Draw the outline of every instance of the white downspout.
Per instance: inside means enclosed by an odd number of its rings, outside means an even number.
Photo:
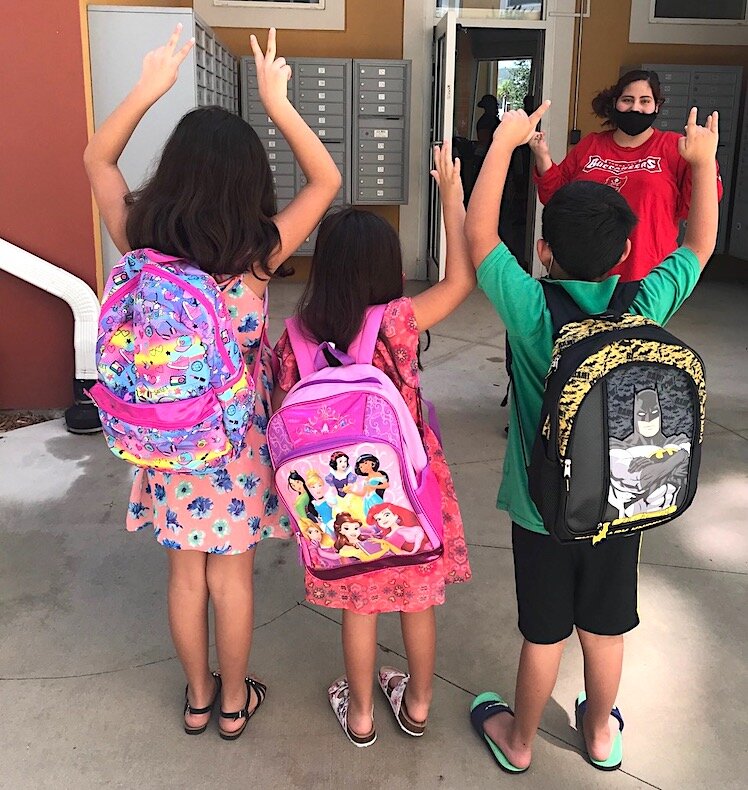
[[[95,356],[100,304],[95,292],[83,281],[71,273],[40,258],[0,238],[0,269],[13,275],[66,301],[73,313],[74,319],[75,381],[74,387],[76,406],[68,410],[65,415],[68,428],[74,432],[92,432],[101,428],[97,425],[85,426],[91,423],[95,410],[90,400],[83,390],[98,379]]]

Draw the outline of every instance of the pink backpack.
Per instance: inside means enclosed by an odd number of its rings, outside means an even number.
[[[255,385],[248,375],[221,292],[212,277],[187,261],[146,248],[127,253],[113,269],[106,286],[100,317],[96,356],[99,380],[89,391],[99,410],[106,442],[114,455],[138,466],[169,472],[205,473],[223,465],[240,454],[253,412]]]
[[[389,377],[371,364],[385,305],[368,308],[362,329],[345,355],[328,343],[318,344],[307,339],[296,318],[285,321],[301,377],[268,423],[267,437],[278,493],[292,517],[303,565],[318,579],[338,579],[385,567],[422,564],[435,560],[443,553],[443,520],[439,484],[428,464],[420,433],[402,396]]]

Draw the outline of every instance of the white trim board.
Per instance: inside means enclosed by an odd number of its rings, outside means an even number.
[[[324,30],[345,30],[345,0],[325,0],[324,10],[317,7],[305,8],[301,6],[282,8],[277,7],[261,8],[256,6],[242,7],[235,5],[216,4],[213,0],[194,0],[194,9],[205,22],[212,27],[255,28],[264,28],[275,27],[279,29]]]

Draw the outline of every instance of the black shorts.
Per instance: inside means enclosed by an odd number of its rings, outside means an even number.
[[[520,631],[528,641],[539,644],[552,644],[570,637],[574,626],[594,634],[610,636],[622,634],[638,626],[637,600],[638,562],[641,534],[604,540],[594,546],[588,541],[567,545],[556,542],[551,536],[534,532],[512,523],[512,538]]]

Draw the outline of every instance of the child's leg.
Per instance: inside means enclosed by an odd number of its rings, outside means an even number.
[[[619,721],[610,715],[610,710],[614,707],[621,677],[624,647],[623,636],[599,636],[577,628],[577,631],[584,655],[584,671],[587,705],[583,719],[584,737],[589,755],[594,759],[602,761],[607,759],[611,751],[613,739],[619,730]]]
[[[410,677],[404,696],[405,707],[409,718],[416,722],[422,722],[427,719],[432,698],[436,640],[436,626],[434,608],[430,607],[424,611],[401,613],[401,626]],[[395,676],[389,684],[394,687],[402,678]]]
[[[534,644],[525,639],[522,646],[516,684],[514,717],[507,713],[499,713],[486,720],[483,729],[500,748],[511,763],[518,768],[524,768],[530,765],[533,742],[539,726],[542,714],[554,688],[563,651],[566,640],[551,644]]]
[[[349,610],[343,610],[342,625],[342,638],[345,669],[349,687],[348,727],[356,734],[363,736],[372,731],[373,683],[376,655],[376,639],[377,615],[361,615]]]
[[[246,706],[247,690],[245,681],[252,638],[253,620],[253,568],[255,549],[246,552],[235,555],[209,555],[207,566],[207,581],[214,610],[217,654],[222,679],[221,708],[227,712],[240,711]],[[243,725],[243,719],[232,720],[221,718],[221,728],[228,732],[240,729]],[[253,691],[249,707],[250,712],[258,704]]]
[[[206,578],[206,556],[204,552],[168,550],[169,568],[168,591],[167,595],[169,622],[172,639],[187,679],[189,690],[188,696],[191,707],[200,708],[209,705],[215,693],[215,683],[210,672],[208,660],[208,588]],[[188,714],[184,717],[188,727],[200,727],[205,724],[210,714]]]

